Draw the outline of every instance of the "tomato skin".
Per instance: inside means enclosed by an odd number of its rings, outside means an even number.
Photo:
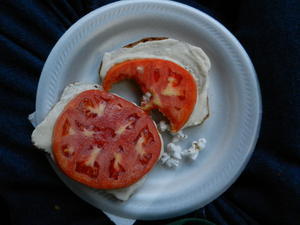
[[[152,169],[159,157],[162,145],[161,140],[155,125],[151,118],[141,109],[135,105],[119,97],[101,90],[89,90],[83,92],[78,95],[68,103],[58,118],[54,127],[52,139],[52,145],[55,161],[61,170],[71,178],[90,187],[102,189],[113,189],[126,187],[136,182]]]
[[[197,88],[196,83],[192,75],[186,70],[177,64],[167,60],[152,58],[148,58],[146,59],[138,59],[128,60],[115,65],[109,69],[103,81],[103,86],[104,90],[109,91],[114,83],[118,82],[125,79],[132,79],[136,81],[140,87],[143,93],[150,92],[152,96],[149,102],[141,102],[141,107],[147,112],[157,108],[161,113],[165,115],[170,122],[172,132],[176,132],[180,130],[188,120],[192,113],[197,99]]]

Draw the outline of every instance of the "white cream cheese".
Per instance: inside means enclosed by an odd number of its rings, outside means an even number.
[[[117,189],[106,190],[106,192],[111,194],[117,198],[118,199],[124,201],[128,200],[144,183],[146,179],[146,176],[145,176],[137,182],[129,186],[129,187]]]
[[[208,57],[201,48],[191,45],[187,43],[172,39],[164,39],[166,40],[151,41],[140,43],[131,48],[122,48],[111,52],[105,53],[102,62],[102,66],[100,72],[100,78],[104,79],[108,70],[116,64],[130,59],[149,58],[157,58],[172,61],[189,71],[194,78],[197,84],[197,100],[193,111],[189,119],[183,127],[183,128],[200,124],[208,115],[208,102],[207,98],[208,80],[208,71],[210,68],[210,61]],[[137,69],[139,73],[143,73],[143,67],[138,65]]]
[[[32,141],[34,145],[38,148],[43,150],[51,154],[51,155],[53,159],[52,150],[52,134],[55,123],[58,117],[70,100],[80,93],[86,90],[93,89],[101,89],[100,85],[94,84],[89,84],[75,83],[69,85],[65,88],[59,101],[53,107],[46,117],[34,130],[31,137],[32,137]]]
[[[64,90],[60,100],[54,106],[43,121],[35,128],[32,134],[32,141],[34,145],[38,148],[43,150],[50,154],[53,159],[52,150],[52,135],[54,126],[57,119],[64,108],[69,102],[73,98],[80,93],[86,90],[97,89],[101,89],[101,86],[96,84],[91,84],[75,83],[67,86]],[[140,180],[129,187],[111,190],[106,190],[106,192],[110,193],[120,200],[124,201],[128,199],[132,194],[136,192],[136,190],[142,186],[145,180],[145,177]],[[161,155],[163,152],[163,148],[162,146]]]

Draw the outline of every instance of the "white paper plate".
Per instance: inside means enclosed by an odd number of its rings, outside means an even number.
[[[169,37],[181,40],[203,48],[211,60],[209,99],[210,103],[210,118],[200,127],[189,128],[186,132],[190,138],[182,145],[187,147],[192,141],[204,136],[208,142],[206,150],[201,152],[198,159],[193,163],[184,162],[181,167],[174,170],[164,168],[158,165],[149,175],[144,186],[127,202],[119,202],[106,195],[83,186],[69,179],[54,167],[57,173],[70,189],[80,197],[96,207],[110,213],[120,216],[138,219],[158,219],[181,215],[201,207],[212,201],[225,191],[237,178],[247,163],[254,148],[258,135],[261,117],[261,104],[259,87],[254,69],[251,62],[244,49],[231,33],[219,23],[207,15],[195,9],[185,5],[169,1],[123,1],[114,3],[95,10],[78,21],[62,36],[51,52],[43,69],[38,88],[36,106],[37,123],[43,120],[51,108],[57,101],[66,85],[75,81],[94,82],[99,82],[98,73],[99,66],[104,52],[119,48],[127,44],[145,37]],[[121,95],[136,101],[136,95],[133,87],[125,83],[117,86],[113,89]]]

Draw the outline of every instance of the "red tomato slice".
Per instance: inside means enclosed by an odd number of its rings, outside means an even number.
[[[159,157],[162,145],[161,140],[155,125],[150,116],[137,106],[119,97],[104,91],[96,90],[89,90],[81,93],[69,102],[57,120],[54,129],[52,142],[55,161],[65,174],[77,181],[94,188],[109,189],[126,187],[134,183],[143,177],[154,165],[157,161]]]
[[[141,102],[141,106],[145,111],[149,111],[153,109],[158,109],[161,113],[165,115],[170,122],[171,127],[171,131],[176,132],[181,129],[188,120],[193,111],[197,97],[197,89],[195,80],[189,72],[174,62],[160,59],[148,58],[146,59],[137,59],[125,61],[116,65],[109,69],[102,84],[104,89],[108,91],[114,83],[118,82],[124,79],[133,79],[139,84],[143,93],[150,92],[152,96],[149,102]]]

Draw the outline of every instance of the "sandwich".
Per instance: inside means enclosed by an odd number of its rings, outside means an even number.
[[[67,86],[60,99],[51,110],[46,117],[35,129],[32,134],[32,141],[34,145],[50,154],[53,160],[63,173],[72,179],[91,188],[103,190],[114,195],[117,199],[126,200],[141,187],[148,173],[154,168],[164,151],[162,138],[154,122],[148,112],[154,109],[159,110],[170,123],[170,132],[175,133],[180,132],[184,128],[201,124],[209,115],[208,97],[207,93],[208,85],[208,71],[210,67],[210,60],[201,48],[177,40],[165,38],[146,38],[116,50],[104,54],[99,71],[102,85],[96,84],[73,83]],[[109,92],[112,85],[125,79],[134,80],[144,94],[139,106]]]

